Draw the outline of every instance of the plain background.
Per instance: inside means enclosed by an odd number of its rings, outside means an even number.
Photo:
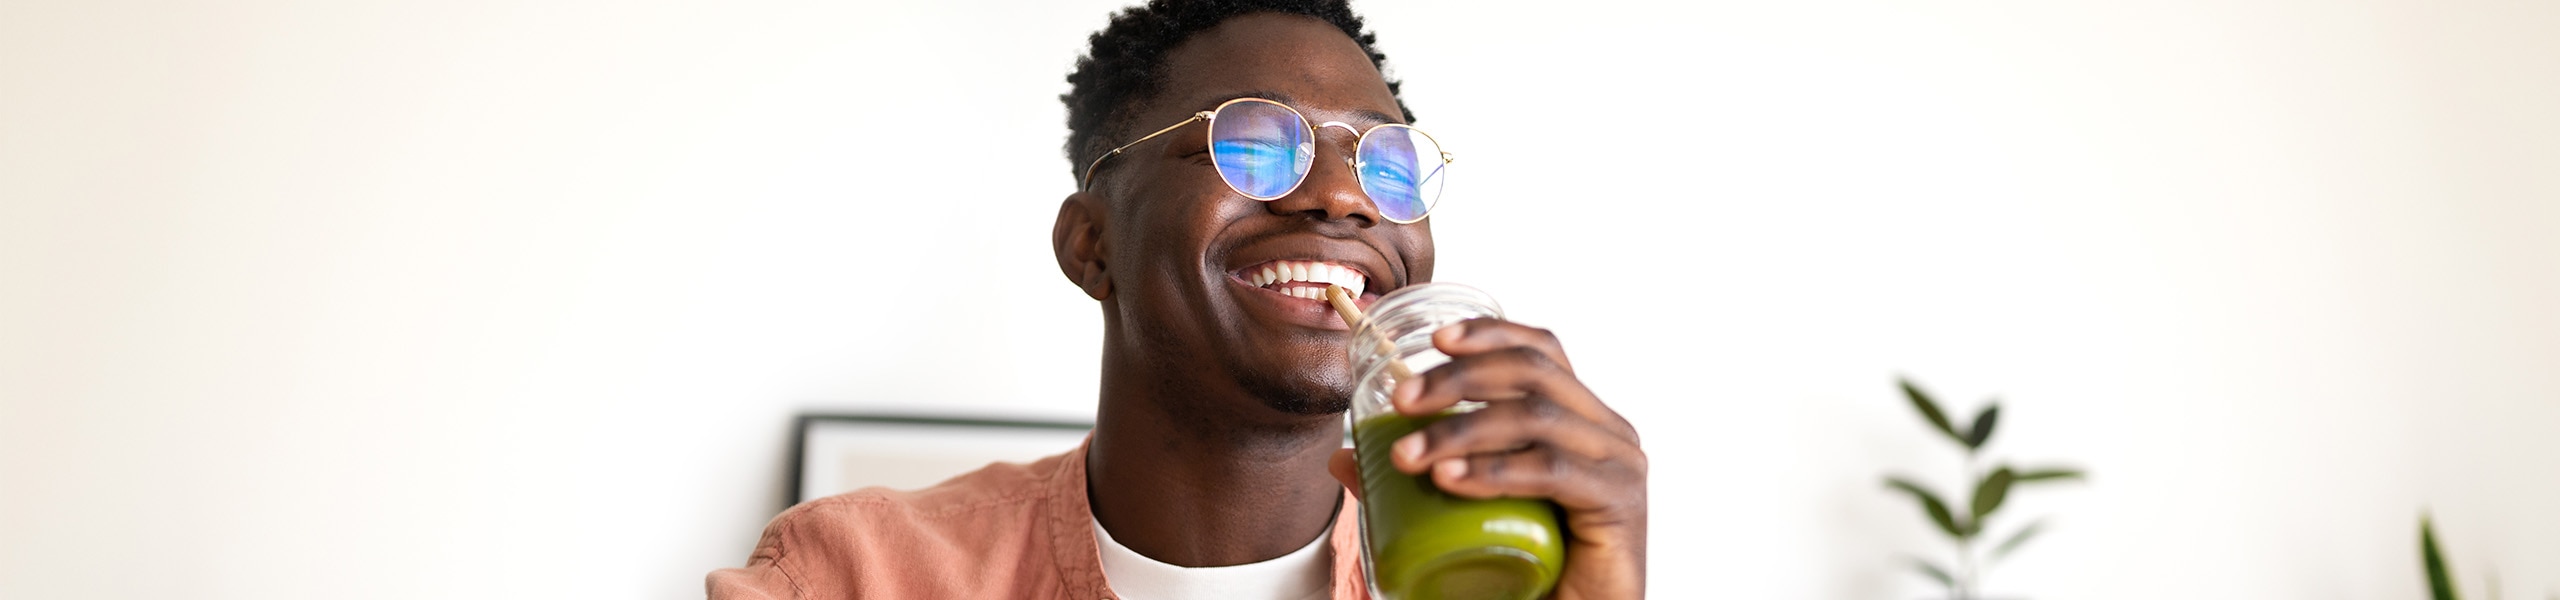
[[[1930,594],[1905,557],[1946,555],[1918,510],[1879,484],[1892,471],[1951,487],[1959,455],[1914,419],[1891,385],[1908,373],[1966,413],[1989,397],[2006,406],[1994,456],[2088,468],[2090,483],[2021,491],[1997,529],[2051,514],[2051,529],[1988,579],[1994,593],[2034,598],[2420,598],[2416,518],[2432,508],[2469,592],[2494,570],[2512,599],[2560,589],[2560,4],[2548,0],[1552,2],[1363,2],[1419,117],[1462,161],[1437,214],[1442,278],[1491,290],[1518,320],[1559,330],[1589,383],[1643,428],[1651,457],[1655,597],[1906,599]],[[1076,169],[1061,158],[1063,74],[1116,2],[8,1],[0,2],[0,598],[689,598],[711,568],[741,564],[780,497],[792,414],[863,409],[1079,419],[1094,406],[1099,317],[1053,267],[1047,227]]]

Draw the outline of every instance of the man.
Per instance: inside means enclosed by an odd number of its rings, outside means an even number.
[[[1105,329],[1098,424],[1085,446],[1026,465],[997,464],[914,493],[869,489],[801,504],[773,520],[745,568],[713,572],[707,584],[714,598],[1364,598],[1349,452],[1340,448],[1352,381],[1344,355],[1347,329],[1322,302],[1255,285],[1264,266],[1297,265],[1365,286],[1361,302],[1430,279],[1435,259],[1428,220],[1408,202],[1374,200],[1350,157],[1375,125],[1412,121],[1359,19],[1339,0],[1158,0],[1116,15],[1069,78],[1070,154],[1080,189],[1062,201],[1052,234],[1055,256],[1065,276],[1101,306]],[[1555,598],[1635,598],[1643,595],[1646,524],[1645,460],[1632,427],[1581,385],[1553,335],[1500,320],[1476,320],[1438,331],[1433,341],[1455,359],[1394,390],[1395,408],[1409,416],[1435,413],[1463,399],[1486,401],[1485,409],[1445,419],[1395,444],[1394,465],[1461,496],[1549,498],[1563,508],[1567,558]],[[1276,119],[1281,105],[1301,114],[1312,145],[1274,150],[1298,158],[1261,165],[1212,151],[1206,129],[1245,121],[1220,107],[1242,99]],[[1273,181],[1236,176],[1270,164],[1284,170]]]

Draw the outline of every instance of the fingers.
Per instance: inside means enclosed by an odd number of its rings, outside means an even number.
[[[1390,461],[1398,470],[1409,473],[1426,473],[1445,491],[1466,497],[1548,497],[1571,509],[1606,509],[1620,507],[1628,489],[1641,489],[1647,467],[1645,455],[1635,440],[1544,400],[1536,399],[1490,404],[1479,410],[1442,417],[1393,443]]]
[[[1538,351],[1570,373],[1571,368],[1560,342],[1551,331],[1493,318],[1478,318],[1451,325],[1434,332],[1433,339],[1435,347],[1445,354],[1458,356],[1516,347],[1528,348]]]
[[[1570,376],[1543,354],[1533,349],[1515,347],[1452,358],[1450,362],[1434,368],[1416,377],[1399,382],[1391,397],[1400,412],[1409,416],[1427,415],[1443,410],[1461,400],[1496,401],[1521,399],[1537,392],[1555,393],[1560,384],[1571,381]]]
[[[1642,489],[1645,467],[1641,454],[1603,459],[1588,458],[1541,445],[1510,452],[1473,454],[1441,460],[1433,465],[1430,474],[1434,486],[1453,495],[1476,498],[1515,497],[1550,498],[1570,511],[1608,509],[1623,505],[1622,498],[1631,489]]]
[[[1638,450],[1633,443],[1615,432],[1572,413],[1550,401],[1534,398],[1520,401],[1490,404],[1479,410],[1443,417],[1396,441],[1391,448],[1390,460],[1398,469],[1410,473],[1419,472],[1438,461],[1475,454],[1506,452],[1534,446],[1545,446],[1586,458],[1601,459]]]
[[[1409,416],[1424,416],[1437,413],[1468,399],[1496,405],[1533,399],[1546,400],[1633,440],[1634,428],[1607,406],[1549,353],[1531,347],[1513,346],[1460,356],[1419,376],[1399,382],[1389,397],[1399,413]]]

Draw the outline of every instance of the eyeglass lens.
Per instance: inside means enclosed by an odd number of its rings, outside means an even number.
[[[1446,162],[1438,145],[1427,136],[1407,127],[1389,125],[1374,129],[1364,136],[1358,150],[1360,167],[1359,182],[1383,217],[1398,222],[1414,222],[1430,210],[1445,183]]]
[[[1245,195],[1262,200],[1275,199],[1293,190],[1305,177],[1312,166],[1315,152],[1310,132],[1300,117],[1281,105],[1263,102],[1237,102],[1221,108],[1211,123],[1212,156],[1218,171],[1226,183]]]
[[[1297,113],[1270,101],[1233,102],[1219,109],[1210,125],[1213,160],[1222,179],[1240,193],[1258,200],[1274,200],[1295,190],[1311,170],[1316,155],[1310,128]],[[1398,124],[1375,128],[1363,137],[1357,152],[1359,183],[1384,218],[1403,223],[1415,222],[1428,213],[1445,184],[1446,162],[1439,146],[1426,135]]]

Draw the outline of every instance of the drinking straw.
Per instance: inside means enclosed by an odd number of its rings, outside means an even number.
[[[1365,314],[1354,302],[1346,290],[1337,285],[1328,285],[1325,294],[1330,303],[1347,325],[1355,334],[1366,319]],[[1411,378],[1414,373],[1396,356],[1394,344],[1382,339],[1378,344],[1378,353],[1390,357],[1387,367],[1394,378],[1399,381]]]

